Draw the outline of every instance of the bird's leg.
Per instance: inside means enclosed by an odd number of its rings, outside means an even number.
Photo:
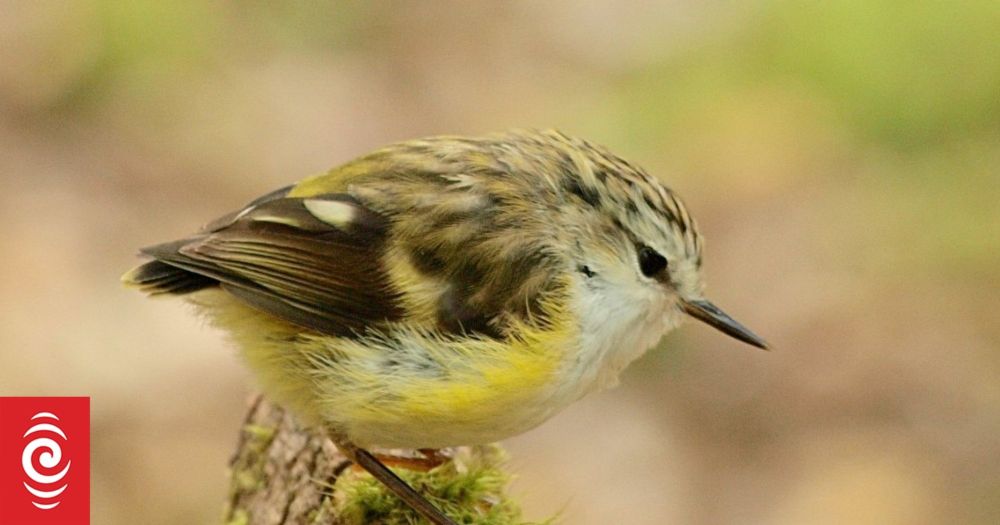
[[[415,471],[426,472],[431,470],[443,464],[452,458],[436,449],[418,449],[421,456],[415,456],[401,455],[386,453],[372,452],[373,456],[385,465],[392,467],[397,467]]]
[[[423,496],[400,478],[368,451],[342,439],[333,439],[334,443],[340,451],[378,480],[405,503],[425,518],[435,525],[458,525],[446,516]]]
[[[452,459],[452,456],[443,449],[422,448],[418,450],[426,459],[429,463],[433,465],[431,468],[436,467]]]

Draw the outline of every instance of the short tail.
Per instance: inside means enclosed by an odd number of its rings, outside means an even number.
[[[218,285],[218,281],[168,264],[158,260],[154,260],[136,267],[122,276],[121,280],[127,286],[133,287],[150,295],[181,295]]]

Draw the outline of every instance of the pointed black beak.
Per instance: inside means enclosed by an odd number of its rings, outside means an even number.
[[[765,350],[769,349],[766,342],[710,302],[705,300],[682,301],[683,309],[686,313],[699,320],[704,322],[728,335],[746,343]]]

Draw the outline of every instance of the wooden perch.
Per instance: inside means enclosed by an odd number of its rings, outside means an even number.
[[[322,433],[300,426],[293,416],[260,395],[252,400],[241,430],[236,449],[230,463],[230,489],[223,522],[227,525],[345,525],[375,524],[386,525],[425,523],[414,513],[367,474],[354,467]],[[459,523],[485,525],[521,523],[519,506],[507,498],[505,490],[510,478],[502,469],[503,453],[498,446],[461,447],[452,451],[453,459],[428,472],[396,470],[402,477]]]

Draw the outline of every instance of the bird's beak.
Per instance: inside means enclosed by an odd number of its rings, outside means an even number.
[[[713,304],[705,300],[683,300],[682,305],[685,312],[695,318],[706,323],[728,335],[746,343],[765,350],[769,349],[767,343]]]

